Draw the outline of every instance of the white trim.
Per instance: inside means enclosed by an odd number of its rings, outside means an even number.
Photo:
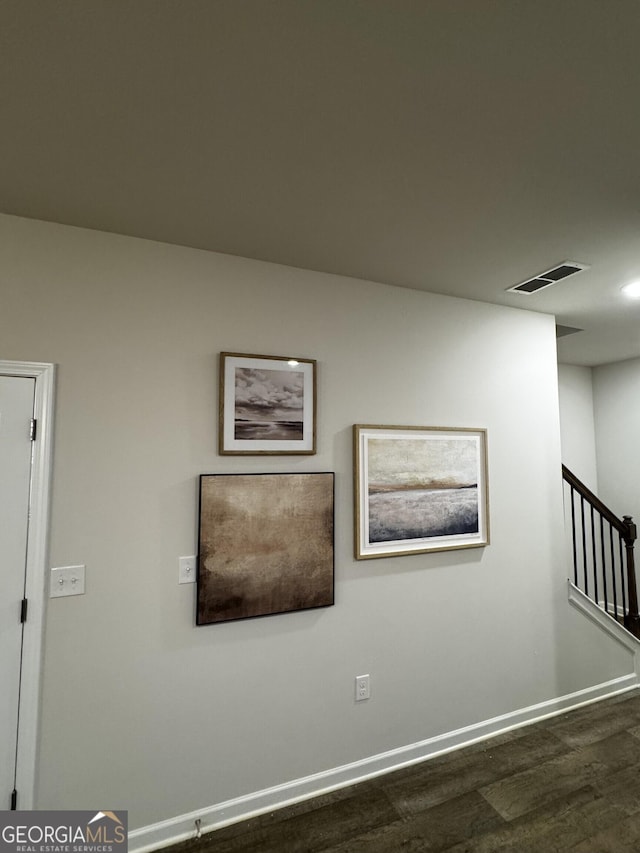
[[[18,808],[22,810],[34,809],[40,698],[41,666],[44,626],[45,585],[47,576],[48,538],[53,436],[53,415],[55,368],[54,364],[5,361],[0,361],[0,375],[35,378],[34,416],[38,422],[32,462],[29,529],[27,547],[26,574],[26,596],[28,600],[28,617],[24,626],[19,715],[20,721],[18,736],[16,786],[18,793]]]
[[[497,735],[636,688],[638,684],[637,676],[633,673],[562,697],[556,698],[422,741],[323,772],[227,801],[134,830],[129,833],[129,850],[133,853],[145,853],[195,837],[195,821],[200,819],[202,832],[206,832],[277,809],[411,765],[492,737]]]
[[[605,604],[604,600],[599,600],[597,603],[599,608],[603,610],[615,619],[616,618],[624,617],[625,614],[624,609],[620,604],[616,607],[611,603]]]
[[[580,590],[574,583],[568,580],[568,596],[570,604],[582,613],[616,641],[635,654],[637,659],[640,652],[640,641],[616,621],[614,617],[601,608]]]
[[[611,602],[605,605],[604,600],[600,599],[598,602],[598,607],[600,607],[607,613],[615,619],[621,626],[620,618],[624,618],[624,607],[620,604],[615,608]]]

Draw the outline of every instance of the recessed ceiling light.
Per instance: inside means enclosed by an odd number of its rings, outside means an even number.
[[[631,299],[640,299],[640,280],[624,285],[621,289],[622,293],[627,297]]]

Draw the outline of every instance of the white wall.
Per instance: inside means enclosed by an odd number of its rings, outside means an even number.
[[[638,437],[640,433],[640,358],[594,368],[594,398],[597,456],[600,491],[600,496],[617,515],[632,515],[636,521],[640,522],[640,453],[638,449]]]
[[[605,643],[566,603],[561,500],[558,398],[553,317],[155,243],[3,216],[0,220],[0,358],[58,363],[58,385],[50,565],[87,564],[86,595],[48,602],[37,808],[129,808],[131,827],[139,827],[435,736],[629,673],[629,655]],[[177,583],[177,558],[196,549],[196,479],[201,472],[336,471],[336,605],[330,608],[207,627],[194,627],[194,587]],[[353,556],[351,425],[359,423],[487,427],[492,544],[480,549],[355,562]],[[217,354],[223,350],[316,357],[319,369],[318,454],[313,457],[221,457],[216,454]],[[371,673],[372,699],[353,704],[354,675]]]
[[[596,457],[596,443],[594,419],[593,382],[592,368],[559,364],[558,371],[562,462],[595,493],[598,494],[598,483]]]

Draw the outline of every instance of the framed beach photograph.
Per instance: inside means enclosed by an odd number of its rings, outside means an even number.
[[[268,356],[221,352],[220,357],[219,425],[219,453],[223,455],[256,454],[287,455],[316,453],[316,360],[283,356]]]
[[[355,531],[355,557],[361,559],[486,546],[489,542],[489,526],[486,429],[364,425],[354,425]]]
[[[200,476],[199,547],[197,593],[197,624],[202,625],[330,606],[334,604],[334,474],[330,472],[285,474],[215,474]]]

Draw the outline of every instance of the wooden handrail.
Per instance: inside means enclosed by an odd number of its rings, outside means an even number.
[[[563,464],[562,467],[563,478],[567,482],[616,529],[617,529],[626,541],[626,536],[627,530],[624,522],[620,519],[581,481]]]

